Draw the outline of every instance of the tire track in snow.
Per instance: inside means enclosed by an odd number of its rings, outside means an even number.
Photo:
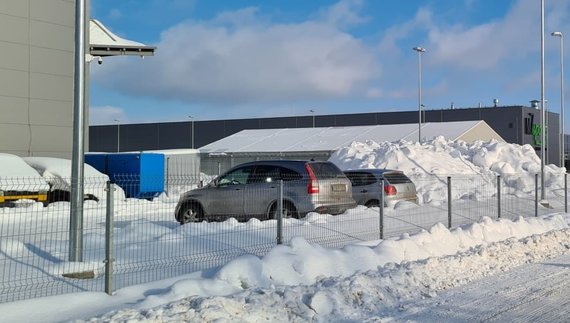
[[[570,318],[570,255],[565,255],[545,262],[522,266],[501,274],[470,283],[459,290],[452,290],[441,294],[436,298],[420,302],[410,306],[406,311],[411,315],[403,315],[397,318],[406,321],[439,322],[461,321],[466,322],[530,322],[534,321],[547,322],[567,322]]]

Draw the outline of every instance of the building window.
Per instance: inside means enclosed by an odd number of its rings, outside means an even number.
[[[532,130],[534,115],[530,113],[527,115],[529,116],[524,118],[524,133],[528,135],[530,135],[532,134]]]

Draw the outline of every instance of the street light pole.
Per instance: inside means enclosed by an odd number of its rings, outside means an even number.
[[[117,124],[117,152],[120,152],[120,120],[116,119],[114,120]]]
[[[311,109],[310,111],[312,114],[312,127],[315,128],[315,114],[314,116],[315,110]]]
[[[415,47],[412,49],[418,53],[418,110],[419,114],[418,119],[418,142],[421,143],[422,141],[421,133],[422,121],[422,105],[423,107],[422,100],[422,63],[421,59],[422,53],[423,53],[427,50],[426,49],[418,46],[419,47]]]
[[[191,121],[191,148],[194,149],[194,118],[193,116],[189,115],[188,117]]]
[[[558,31],[556,32],[552,32],[551,35],[560,38],[560,106],[561,104],[560,111],[561,118],[560,125],[560,162],[561,162],[560,166],[564,168],[565,162],[565,138],[564,125],[565,121],[564,116],[564,58],[564,53],[563,46],[564,48],[563,33]]]
[[[545,90],[544,51],[544,0],[541,0],[541,200],[545,201],[545,180],[544,175],[545,161],[546,129],[545,124],[546,120],[545,99]]]
[[[75,51],[74,58],[74,86],[73,109],[72,159],[70,196],[69,261],[76,262],[83,262],[83,209],[84,187],[84,124],[86,64],[86,49],[88,42],[88,30],[86,26],[89,22],[87,19],[87,6],[85,0],[77,0],[75,7],[75,33],[74,38],[75,42],[74,47]]]

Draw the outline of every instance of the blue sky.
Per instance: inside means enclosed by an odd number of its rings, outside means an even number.
[[[453,103],[456,108],[492,105],[496,97],[502,105],[528,105],[529,100],[540,99],[540,0],[448,0],[416,1],[342,0],[338,1],[300,0],[231,1],[213,0],[91,0],[91,14],[119,36],[157,47],[156,56],[143,59],[136,57],[114,57],[105,59],[103,65],[91,64],[90,124],[109,124],[118,118],[123,123],[171,121],[187,121],[189,115],[200,120],[297,115],[321,114],[417,110],[418,70],[417,53],[411,49],[416,45],[428,49],[422,56],[423,102],[428,109],[446,109]],[[570,0],[546,0],[546,95],[549,109],[559,112],[560,108],[559,39],[549,35],[553,31],[570,32]]]

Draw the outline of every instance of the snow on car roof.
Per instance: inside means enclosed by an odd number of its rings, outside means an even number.
[[[20,157],[12,154],[0,153],[0,190],[29,191],[35,191],[48,190],[49,186],[46,182],[35,169],[31,167]]]

